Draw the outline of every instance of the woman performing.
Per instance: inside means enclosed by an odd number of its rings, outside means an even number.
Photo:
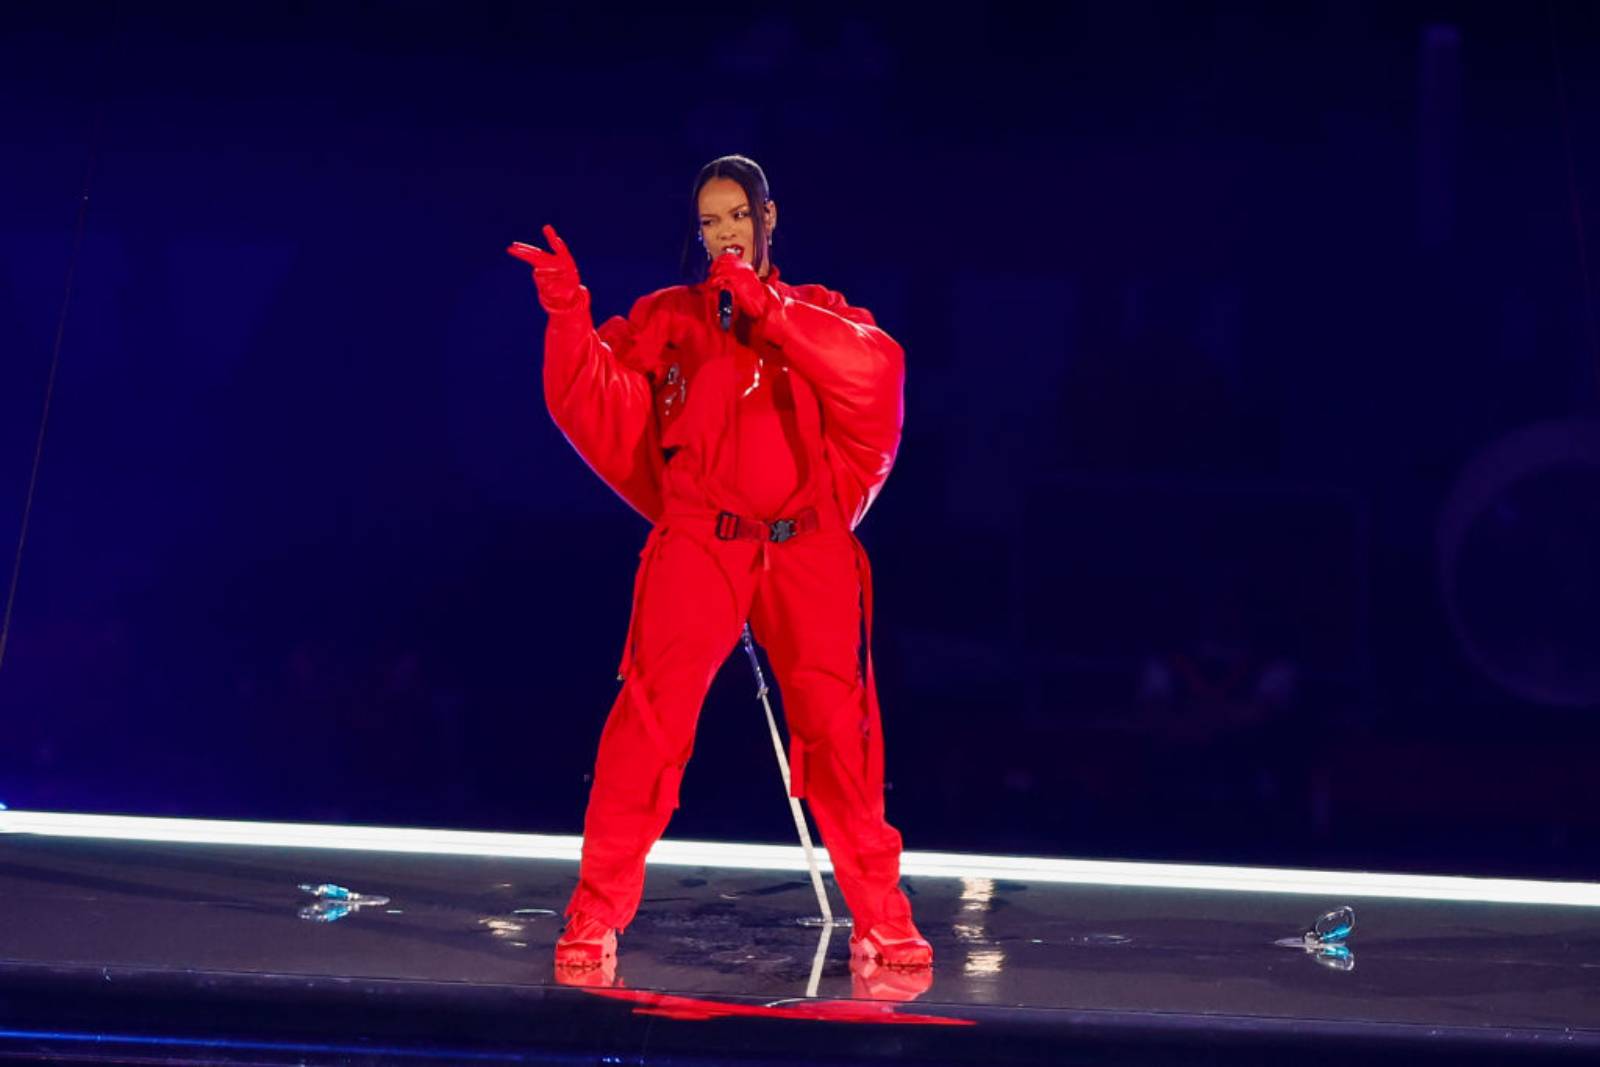
[[[540,303],[548,314],[543,379],[548,407],[558,427],[597,474],[654,525],[641,553],[630,625],[619,674],[624,683],[604,727],[586,814],[579,879],[556,950],[557,967],[593,968],[615,957],[616,937],[633,920],[643,892],[646,853],[665,830],[674,809],[708,686],[749,622],[768,654],[781,691],[789,730],[792,794],[808,799],[853,919],[852,959],[926,968],[933,957],[899,885],[900,834],[884,819],[883,743],[870,652],[872,590],[867,556],[853,533],[889,474],[902,433],[903,352],[867,312],[820,285],[789,285],[770,261],[777,211],[761,169],[747,157],[727,156],[705,166],[695,180],[690,207],[706,270],[703,282],[654,291],[596,329],[573,256],[551,227],[543,228],[551,251],[516,242],[507,251],[532,265]]]

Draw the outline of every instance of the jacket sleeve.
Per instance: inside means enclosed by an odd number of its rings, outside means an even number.
[[[878,326],[869,310],[849,306],[841,295],[817,286],[809,286],[785,297],[763,324],[763,336],[782,350],[789,365],[805,377],[819,395],[824,415],[824,438],[829,450],[840,501],[851,527],[858,524],[883,486],[895,459],[901,438],[903,421],[904,360],[903,348]]]
[[[543,378],[546,402],[554,422],[594,472],[647,519],[654,521],[661,513],[662,461],[654,412],[652,384],[647,372],[662,347],[655,317],[655,293],[636,302],[627,317],[613,317],[596,329],[592,324],[588,291],[583,288],[582,297],[572,309],[550,314],[545,336]]]

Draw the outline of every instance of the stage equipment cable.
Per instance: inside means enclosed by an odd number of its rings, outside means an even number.
[[[84,171],[72,244],[48,372],[34,454],[27,485],[3,614],[0,618],[0,669],[4,664],[24,553],[36,491],[71,297],[85,229],[91,186],[97,160],[103,116],[103,105],[97,105],[89,141],[89,152]]]

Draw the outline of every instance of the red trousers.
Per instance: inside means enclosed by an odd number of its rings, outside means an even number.
[[[870,631],[871,583],[865,552],[839,519],[780,543],[716,539],[713,514],[673,513],[670,507],[641,552],[629,644],[623,662],[624,683],[604,727],[586,814],[579,882],[566,913],[582,912],[620,930],[633,920],[643,891],[646,854],[669,823],[705,695],[717,670],[736,646],[747,618],[770,659],[790,734],[792,792],[807,799],[857,929],[863,932],[882,920],[910,917],[909,903],[898,885],[901,837],[884,818],[882,741],[870,664],[863,670],[863,612]]]

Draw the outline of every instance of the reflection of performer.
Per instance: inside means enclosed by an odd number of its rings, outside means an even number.
[[[551,252],[517,242],[507,251],[531,264],[547,319],[543,384],[552,417],[588,465],[655,526],[643,548],[620,675],[624,682],[602,734],[586,818],[579,880],[555,954],[561,966],[595,966],[615,953],[616,934],[634,918],[643,889],[645,855],[671,819],[704,695],[748,620],[766,648],[783,694],[790,732],[793,794],[808,798],[854,921],[853,958],[922,967],[932,960],[899,884],[900,835],[884,818],[882,737],[870,653],[872,591],[867,556],[853,533],[889,473],[901,436],[903,352],[866,312],[819,285],[790,286],[770,262],[770,237],[778,216],[759,166],[734,155],[707,164],[696,179],[691,206],[709,269],[703,283],[657,290],[596,330],[573,257],[551,227],[544,228]]]

